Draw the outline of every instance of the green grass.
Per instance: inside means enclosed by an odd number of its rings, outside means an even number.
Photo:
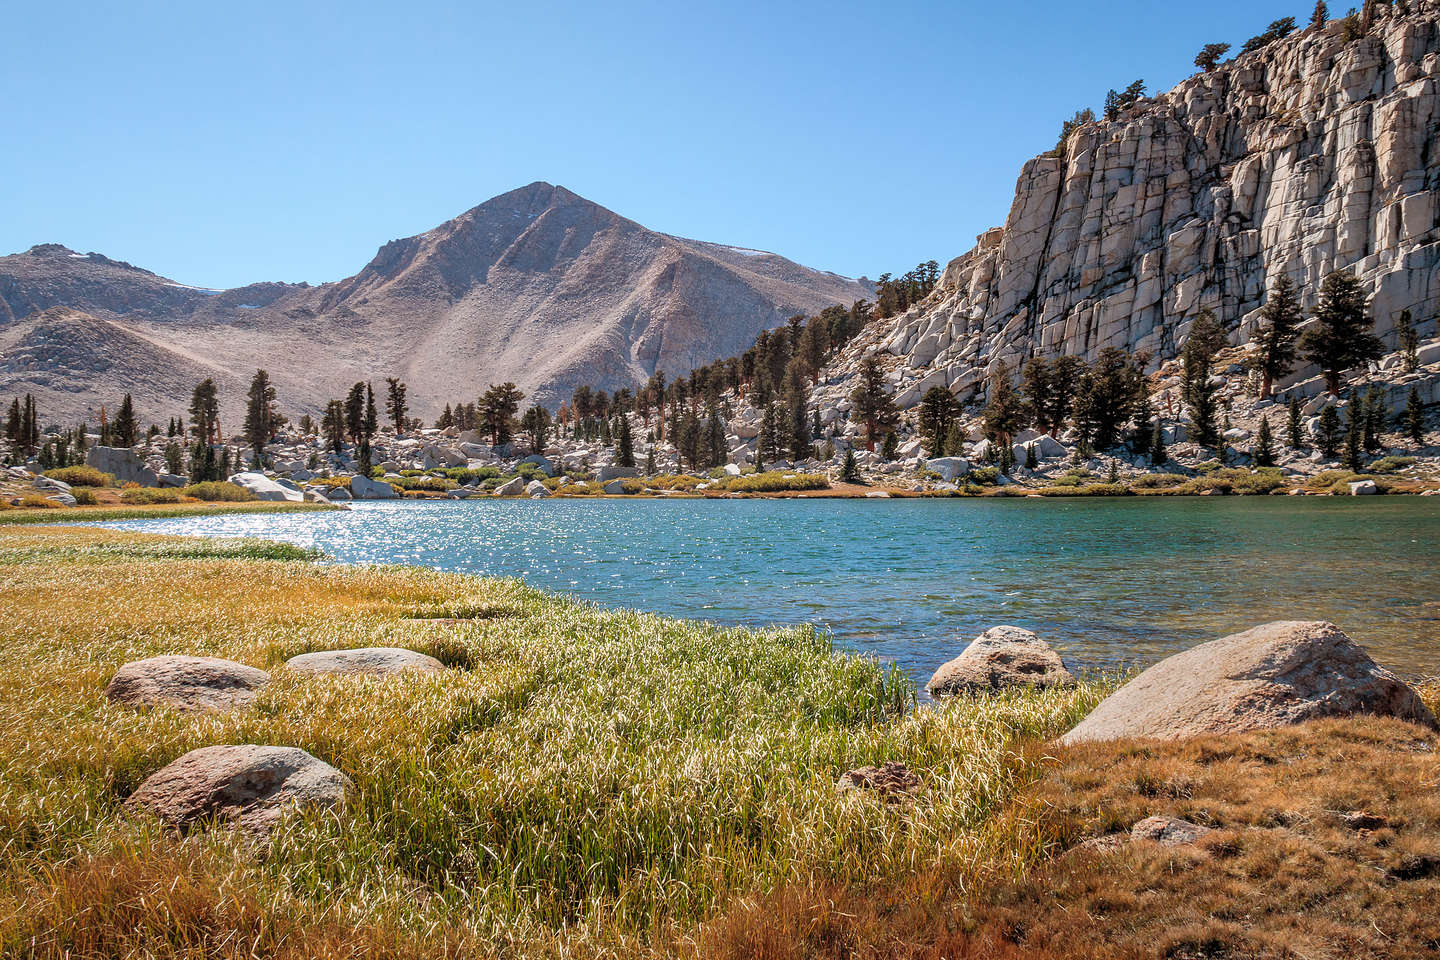
[[[46,524],[183,517],[199,514],[211,515],[216,514],[321,511],[341,508],[319,504],[259,501],[246,503],[182,503],[178,504],[103,506],[53,509],[16,509],[0,510],[0,525]]]
[[[725,903],[812,878],[853,882],[900,877],[923,867],[1023,869],[1040,854],[997,825],[995,814],[1046,765],[1025,743],[1066,730],[1108,691],[1090,681],[1071,691],[1003,695],[917,711],[907,678],[873,660],[842,653],[814,629],[732,629],[592,606],[502,581],[413,569],[316,565],[279,548],[74,528],[0,530],[8,640],[0,648],[0,955],[43,941],[50,956],[91,943],[95,924],[58,922],[72,911],[109,919],[103,935],[126,937],[127,951],[186,955],[181,946],[224,934],[227,912],[254,903],[270,928],[394,931],[408,943],[468,943],[511,955],[547,954],[558,940],[596,952],[702,922]],[[260,858],[237,856],[221,831],[176,848],[143,822],[121,815],[120,803],[146,776],[190,749],[213,743],[298,745],[352,777],[357,790],[344,814],[296,818]],[[410,646],[460,666],[441,675],[305,678],[278,672],[252,708],[202,716],[112,708],[100,693],[115,668],[127,660],[168,652],[220,655],[272,669],[302,651],[362,645]],[[847,768],[889,760],[907,763],[925,784],[916,804],[891,807],[839,795],[834,780]],[[177,886],[205,900],[196,920],[174,907]],[[148,894],[128,883],[156,863],[167,864]]]

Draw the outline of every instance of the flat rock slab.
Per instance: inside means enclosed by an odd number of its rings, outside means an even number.
[[[224,709],[245,706],[254,700],[260,687],[269,682],[270,674],[263,670],[226,659],[177,655],[165,655],[127,663],[119,668],[105,689],[105,694],[110,700],[131,707],[169,706],[190,710]]]
[[[1179,739],[1196,736],[1235,733],[1293,725],[1325,717],[1367,714],[1391,716],[1439,729],[1436,719],[1414,690],[1382,668],[1332,623],[1318,621],[1280,621],[1203,644],[1155,664],[1098,705],[1093,712],[1059,740],[1066,744],[1127,738]]]
[[[286,668],[300,673],[321,674],[364,674],[381,675],[410,670],[428,672],[438,672],[446,669],[443,663],[433,657],[408,649],[392,647],[373,647],[308,653],[299,655],[287,661]]]
[[[1131,832],[1131,839],[1151,841],[1164,846],[1179,846],[1193,844],[1206,835],[1212,832],[1210,828],[1182,819],[1165,816],[1151,816],[1140,821],[1133,826]]]
[[[1034,687],[1067,686],[1074,683],[1074,678],[1065,667],[1059,655],[1033,632],[1012,626],[996,626],[987,630],[969,644],[959,656],[941,666],[932,676],[927,686],[933,697],[998,690],[1010,687]]]
[[[150,812],[166,822],[184,828],[205,819],[223,819],[252,832],[269,833],[288,809],[315,807],[341,809],[352,781],[339,771],[299,748],[249,745],[210,746],[191,751],[147,778],[125,802],[127,809]]]

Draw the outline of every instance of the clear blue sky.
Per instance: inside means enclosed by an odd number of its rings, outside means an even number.
[[[932,258],[943,262],[967,250],[978,232],[1003,221],[1021,161],[1052,146],[1062,119],[1139,77],[1155,92],[1183,78],[1204,41],[1242,42],[1279,16],[1308,17],[1308,1],[1218,0],[1201,5],[1148,2],[845,2],[616,3],[210,3],[26,3],[8,7],[0,79],[5,135],[0,167],[0,253],[52,241],[126,260],[192,285],[227,287],[262,280],[326,282],[356,272],[384,241],[421,232],[497,194],[535,180],[553,181],[659,231],[777,252],[811,266],[872,277]]]

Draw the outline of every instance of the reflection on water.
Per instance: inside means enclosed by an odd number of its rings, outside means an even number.
[[[316,546],[341,562],[416,564],[457,571],[521,577],[533,585],[609,604],[736,624],[811,622],[829,629],[843,645],[899,663],[920,680],[987,626],[1006,622],[1034,629],[1078,668],[1147,663],[1194,643],[1273,619],[1331,619],[1339,624],[1384,664],[1404,674],[1440,674],[1440,576],[1436,572],[1440,498],[1160,498],[1109,500],[790,501],[540,500],[357,504],[351,512],[223,516],[123,522],[116,525],[155,532],[258,536]]]

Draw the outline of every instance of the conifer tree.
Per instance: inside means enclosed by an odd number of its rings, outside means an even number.
[[[207,378],[193,390],[189,411],[193,433],[199,443],[212,444],[219,441],[218,389],[213,379]]]
[[[1157,421],[1152,432],[1151,445],[1148,455],[1152,466],[1159,466],[1168,461],[1169,457],[1164,438],[1164,428],[1163,423]]]
[[[944,456],[944,443],[953,422],[959,411],[959,403],[946,387],[936,386],[930,388],[921,399],[918,415],[918,427],[926,446],[934,457]]]
[[[1329,20],[1328,7],[1325,0],[1317,0],[1311,16],[1310,26],[1322,26]]]
[[[939,452],[938,456],[957,457],[962,456],[966,439],[966,435],[958,419],[953,421],[946,435],[943,451]]]
[[[1333,404],[1327,404],[1320,413],[1317,428],[1317,440],[1319,448],[1323,456],[1328,459],[1334,459],[1338,453],[1341,436],[1341,424],[1337,409]]]
[[[881,455],[883,460],[887,461],[895,461],[898,457],[898,435],[895,430],[891,430],[885,437],[881,447]]]
[[[1397,346],[1403,356],[1403,369],[1407,372],[1414,372],[1418,367],[1418,351],[1419,337],[1412,320],[1411,311],[1407,309],[1402,311],[1397,320],[1395,326],[1397,339]]]
[[[885,385],[884,374],[874,356],[869,354],[862,362],[859,377],[859,383],[850,395],[852,406],[850,413],[851,420],[863,425],[867,450],[874,450],[877,437],[893,429],[899,419],[898,411]]]
[[[1268,292],[1266,301],[1260,312],[1260,321],[1251,339],[1255,349],[1248,362],[1251,368],[1259,373],[1261,378],[1259,397],[1265,399],[1269,398],[1274,381],[1287,375],[1293,370],[1298,327],[1301,320],[1301,310],[1295,283],[1287,276],[1280,276]]]
[[[1425,423],[1423,406],[1417,388],[1412,386],[1408,396],[1405,411],[1402,417],[1405,433],[1414,445],[1419,446],[1423,444]]]
[[[729,450],[724,425],[717,408],[712,407],[709,413],[705,429],[705,447],[708,457],[708,465],[712,468],[723,466],[727,462]],[[808,452],[808,440],[804,445]],[[808,427],[804,432],[808,433]]]
[[[634,468],[635,460],[633,445],[633,438],[628,416],[622,416],[620,423],[620,428],[617,446],[617,460],[620,467]]]
[[[371,441],[377,432],[378,426],[377,410],[371,385],[367,382],[365,386],[365,408],[362,429],[366,442]]]
[[[253,462],[258,466],[264,466],[264,446],[272,440],[275,428],[275,415],[276,391],[265,370],[259,369],[254,376],[247,395],[247,410],[243,425],[243,432],[252,449]]]
[[[1276,456],[1274,440],[1267,415],[1262,417],[1258,430],[1253,456],[1256,464],[1263,467],[1271,467],[1275,465]]]
[[[388,377],[386,381],[387,388],[386,413],[392,424],[397,437],[405,431],[406,417],[409,409],[406,398],[407,390],[406,384],[396,377]]]
[[[841,483],[858,484],[862,479],[853,448],[847,450],[840,474]]]
[[[1365,394],[1363,406],[1363,445],[1366,452],[1373,454],[1381,449],[1381,438],[1388,412],[1386,406],[1383,391],[1373,385]]]
[[[527,444],[533,453],[542,454],[548,441],[552,422],[548,409],[537,404],[529,407],[519,421],[519,428],[525,435]],[[633,455],[632,462],[624,465],[633,467]]]
[[[1293,449],[1300,449],[1304,446],[1303,439],[1301,418],[1302,418],[1301,406],[1298,396],[1292,396],[1288,404],[1287,421],[1287,437],[1288,445]]]
[[[1193,426],[1195,442],[1203,446],[1213,446],[1218,442],[1220,433],[1216,422],[1217,408],[1216,395],[1218,387],[1211,384],[1214,357],[1225,344],[1225,332],[1210,310],[1202,310],[1195,320],[1182,352],[1182,392]]]
[[[1339,396],[1341,375],[1346,370],[1379,358],[1384,353],[1381,341],[1369,332],[1374,322],[1369,314],[1360,281],[1352,275],[1337,271],[1327,276],[1323,282],[1314,322],[1301,336],[1299,343],[1309,360],[1319,366],[1324,373],[1328,390],[1332,396]]]
[[[125,393],[112,426],[112,436],[117,446],[122,447],[134,447],[138,442],[139,426],[130,393]]]
[[[1200,67],[1207,73],[1212,72],[1219,61],[1230,48],[1230,43],[1207,43],[1194,60],[1194,65]]]
[[[341,400],[330,400],[327,405],[321,424],[321,432],[332,451],[338,453],[342,452],[346,431],[346,406]]]
[[[512,381],[497,385],[493,385],[480,397],[479,412],[483,426],[491,435],[492,446],[499,446],[508,443],[513,433],[514,419],[524,395]]]
[[[991,377],[988,402],[982,413],[982,417],[986,434],[993,443],[1008,449],[1014,434],[1024,426],[1026,415],[1024,404],[1012,383],[1008,366],[1002,362],[997,367]]]
[[[765,406],[759,431],[757,446],[758,459],[766,463],[772,463],[780,458],[780,441],[779,443],[780,423],[775,403],[772,401]]]
[[[656,454],[653,442],[647,451],[645,470],[644,470],[646,477],[654,476],[657,472]]]
[[[362,382],[356,382],[350,388],[344,402],[344,420],[347,435],[352,443],[358,444],[363,438],[364,434],[365,412],[365,394],[366,384]]]
[[[1363,426],[1365,418],[1363,406],[1358,397],[1353,397],[1347,409],[1347,419],[1345,441],[1345,464],[1350,471],[1359,472],[1363,469]]]
[[[22,413],[20,400],[17,396],[12,401],[6,421],[4,437],[13,444],[18,444],[21,438],[22,424]]]

